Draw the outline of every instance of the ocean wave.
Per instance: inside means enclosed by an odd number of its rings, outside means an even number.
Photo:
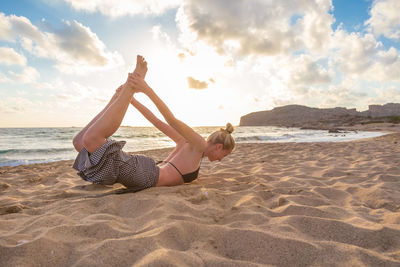
[[[112,135],[112,138],[119,139],[138,139],[155,138],[159,138],[165,136],[164,134],[160,133],[161,134],[156,133],[150,134],[142,134],[138,133],[136,134],[116,134]]]
[[[55,153],[70,152],[74,151],[74,148],[46,148],[42,149],[12,149],[0,150],[0,155],[22,154],[46,154],[51,153],[51,154]]]
[[[292,138],[296,137],[294,136],[286,134],[285,135],[279,136],[263,136],[257,135],[251,136],[237,137],[234,139],[238,142],[248,142],[252,141],[261,142],[270,142],[282,140],[287,140],[291,138]]]
[[[53,162],[62,160],[66,160],[64,158],[46,159],[37,159],[27,160],[23,159],[15,160],[9,160],[1,159],[0,157],[0,167],[11,166],[27,165],[31,164],[44,163]]]

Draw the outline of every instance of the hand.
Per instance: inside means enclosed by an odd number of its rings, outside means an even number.
[[[119,87],[116,91],[118,94],[122,89],[123,88],[128,88],[132,90],[134,90],[134,89],[130,83],[129,82],[129,78],[131,74],[133,74],[133,72],[131,73],[128,73],[128,76],[124,84]]]
[[[115,97],[116,96],[118,96],[122,89],[124,85],[122,85],[117,88],[119,89],[116,89]],[[134,97],[134,95],[133,95],[131,100],[130,102],[134,107],[138,102]]]
[[[128,76],[127,85],[134,89],[137,92],[142,92],[146,94],[151,88],[148,85],[140,75],[136,73],[130,73]]]

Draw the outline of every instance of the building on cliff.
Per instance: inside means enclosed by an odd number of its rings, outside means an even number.
[[[387,103],[389,104],[381,105],[369,105],[369,110],[362,112],[362,116],[367,116],[375,118],[377,117],[396,116],[400,116],[400,104],[394,103]]]

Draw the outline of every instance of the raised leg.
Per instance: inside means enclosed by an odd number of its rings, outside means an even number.
[[[133,95],[133,89],[125,85],[124,85],[118,97],[108,108],[86,131],[83,137],[83,144],[86,149],[89,153],[93,153],[95,151],[105,143],[107,138],[113,134],[119,127],[123,119],[130,102],[130,100]]]
[[[100,118],[109,107],[117,98],[121,89],[122,89],[122,86],[120,86],[116,91],[113,96],[103,110],[92,119],[89,123],[89,124],[84,127],[73,139],[73,144],[77,152],[78,151],[79,152],[83,147],[83,137],[86,132],[89,128],[89,127],[93,125],[94,122],[98,120],[98,118]]]
[[[95,151],[105,143],[107,138],[109,137],[117,131],[124,117],[133,95],[134,89],[126,83],[122,87],[117,97],[101,115],[92,124],[86,131],[83,136],[83,145],[89,153],[93,153]],[[144,76],[147,71],[147,63],[142,56],[138,56],[136,69],[138,74]]]
[[[91,120],[88,125],[87,125],[75,136],[73,140],[73,144],[75,148],[78,152],[84,147],[83,138],[89,128],[101,117],[110,106],[117,98],[122,88],[122,86],[120,86],[116,91],[116,92],[111,99],[104,109]],[[137,58],[137,62],[136,67],[134,71],[134,73],[138,73],[140,75],[144,78],[146,76],[147,70],[147,63],[142,56],[138,55]],[[109,137],[108,135],[107,138]]]

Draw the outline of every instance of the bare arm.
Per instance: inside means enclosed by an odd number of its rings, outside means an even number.
[[[170,138],[177,144],[182,142],[185,140],[174,128],[157,118],[151,111],[138,101],[134,98],[132,98],[131,104],[150,122],[158,129]]]
[[[207,144],[203,137],[197,133],[190,127],[181,121],[177,119],[166,105],[158,96],[147,84],[140,76],[133,74],[129,76],[129,81],[132,86],[137,90],[146,94],[152,101],[156,106],[163,116],[169,125],[175,129],[178,133],[190,143],[199,151],[203,152],[206,148]]]

